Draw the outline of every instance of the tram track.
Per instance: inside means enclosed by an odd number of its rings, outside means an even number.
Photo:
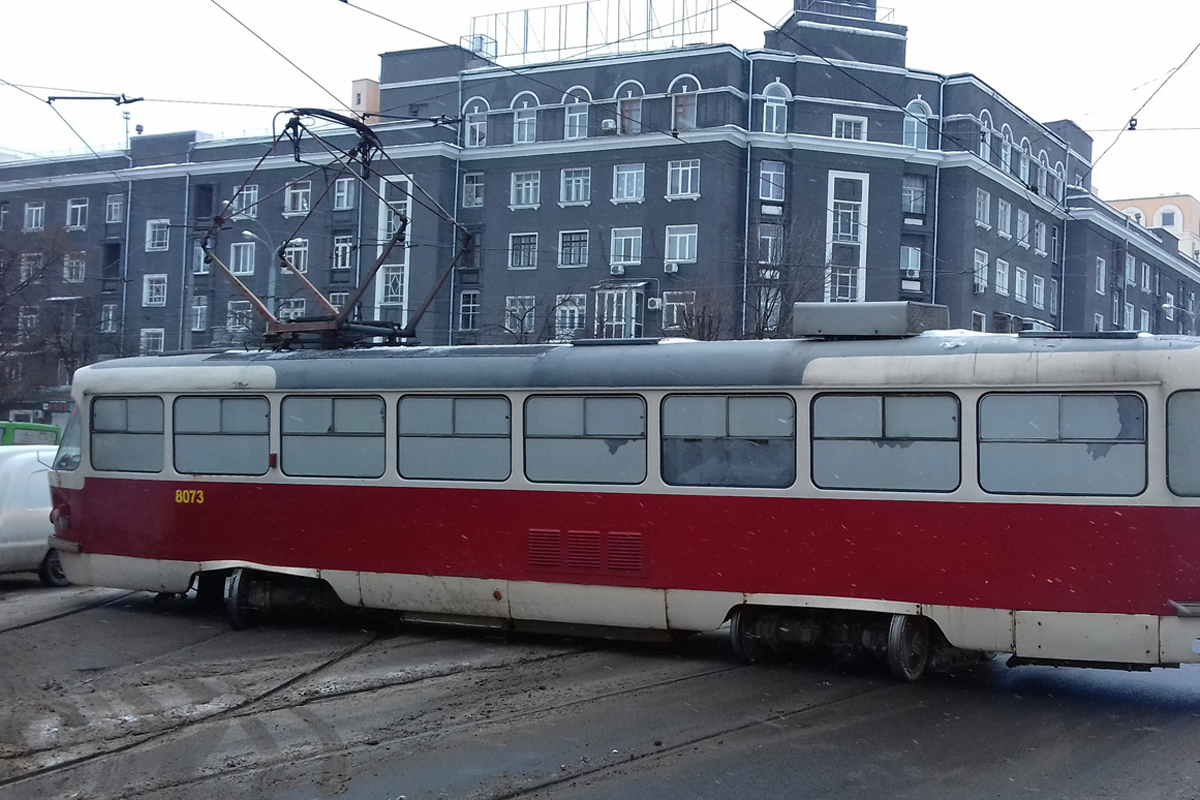
[[[132,590],[114,596],[105,598],[65,611],[37,619],[2,628],[0,628],[0,635],[31,628],[81,613],[113,604],[140,592]]]

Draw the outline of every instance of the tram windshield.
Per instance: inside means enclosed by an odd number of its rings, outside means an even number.
[[[79,408],[77,405],[73,410],[63,433],[62,439],[54,461],[54,469],[73,472],[79,465],[81,456],[82,424]]]

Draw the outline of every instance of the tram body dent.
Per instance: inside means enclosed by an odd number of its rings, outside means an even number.
[[[958,650],[1006,652],[1025,662],[1146,668],[1200,660],[1200,339],[1143,336],[1129,339],[1039,338],[945,332],[898,339],[843,341],[790,340],[189,354],[109,361],[77,371],[73,391],[78,408],[52,476],[57,548],[73,583],[167,592],[186,592],[198,576],[283,575],[322,580],[346,603],[451,619],[565,623],[647,630],[710,630],[733,618],[736,649],[745,657],[787,639],[815,641],[852,619],[876,641],[921,638],[904,620],[917,620]]]

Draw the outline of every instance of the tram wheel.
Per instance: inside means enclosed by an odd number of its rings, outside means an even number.
[[[931,638],[928,620],[922,616],[897,614],[892,616],[887,639],[887,661],[893,675],[896,679],[907,682],[915,682],[923,676],[929,663],[931,644]]]
[[[740,661],[747,664],[757,663],[766,660],[772,653],[770,646],[764,642],[756,630],[757,615],[749,606],[741,605],[734,609],[730,618],[730,641],[734,656]]]
[[[240,630],[257,624],[257,614],[248,602],[249,578],[245,569],[237,568],[232,573],[225,584],[225,602],[226,614],[231,627],[235,630]]]

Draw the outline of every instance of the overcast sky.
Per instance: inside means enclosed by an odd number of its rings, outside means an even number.
[[[87,91],[145,97],[147,101],[124,107],[148,133],[195,129],[218,135],[270,129],[273,111],[298,106],[337,107],[333,98],[263,44],[211,0],[43,0],[21,3],[4,3],[0,80],[23,86],[40,101],[0,83],[0,153],[82,150],[85,146],[43,101],[48,95]],[[1002,3],[955,0],[893,0],[896,22],[909,27],[908,66],[946,73],[973,72],[1039,121],[1071,118],[1093,135],[1096,157],[1200,40],[1200,0],[1162,0],[1141,4],[1098,3],[1093,0],[1006,0]],[[348,100],[351,79],[379,76],[379,52],[437,44],[434,40],[373,17],[339,0],[217,0],[227,11],[283,53],[341,100]],[[1096,168],[1094,182],[1105,198],[1178,193],[1200,194],[1200,102],[1200,52],[1157,94],[1138,118],[1138,130],[1126,133]],[[411,0],[351,0],[355,4],[442,40],[455,42],[470,29],[471,16],[525,7],[519,0],[454,0],[440,3]],[[107,101],[58,101],[55,106],[93,148],[120,146],[125,136],[122,109]],[[745,47],[762,47],[763,24],[731,2],[720,7],[717,39]],[[776,23],[788,12],[792,0],[738,0],[750,10]],[[262,109],[165,101],[265,104]]]

